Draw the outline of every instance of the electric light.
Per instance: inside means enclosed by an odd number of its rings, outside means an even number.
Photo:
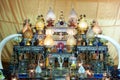
[[[34,69],[31,69],[30,72],[33,73],[34,71]]]
[[[77,34],[77,31],[73,28],[69,28],[68,30],[67,28],[68,38],[66,44],[72,46],[76,45],[76,40],[73,35]]]
[[[40,63],[41,68],[43,65],[43,63]]]
[[[18,78],[14,77],[10,80],[18,80],[16,79]]]
[[[76,45],[76,40],[73,35],[69,35],[68,40],[67,38],[67,43],[66,44],[70,46],[72,46]]]
[[[80,28],[81,34],[85,34],[86,29],[87,31],[88,25],[84,18],[82,18],[79,23],[78,26],[79,30]]]
[[[83,63],[78,63],[79,68],[82,64]]]
[[[51,35],[47,35],[44,41],[44,45],[47,47],[52,47],[54,45],[54,41]]]

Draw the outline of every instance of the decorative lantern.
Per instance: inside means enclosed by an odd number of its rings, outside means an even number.
[[[70,13],[69,19],[73,19],[77,20],[77,14],[74,9],[73,7]]]
[[[85,20],[85,14],[83,17],[82,15],[79,23],[78,26],[79,30],[80,28],[81,34],[85,34],[86,29],[87,31],[88,26],[87,22]]]
[[[52,34],[55,33],[51,30],[53,29],[46,29],[46,37],[44,41],[44,45],[47,47],[52,47],[54,45],[54,41],[52,37]]]
[[[70,35],[69,36],[67,40],[67,45],[73,46],[76,45],[76,38],[75,40],[74,36]]]
[[[24,26],[23,31],[22,29],[24,39],[28,40],[27,41],[26,45],[30,45],[30,43],[29,43],[31,40],[33,36],[33,33],[31,27],[30,28],[31,24],[29,22],[28,18],[27,20],[25,20]]]
[[[77,15],[74,9],[72,9],[70,13],[69,20],[69,27],[76,27],[77,25]]]
[[[36,30],[37,34],[36,32],[37,36],[38,34],[37,38],[39,41],[39,45],[43,45],[43,37],[44,39],[43,35],[40,34],[43,34],[45,23],[44,25],[44,20],[43,15],[39,15],[41,16],[38,16],[36,24],[36,28],[35,26]]]
[[[28,39],[32,39],[33,35],[32,31],[28,29],[28,30],[25,31],[23,35],[23,37]]]
[[[76,40],[73,35],[74,35],[78,32],[74,29],[67,29],[68,37],[67,41],[67,45],[73,46],[76,45]]]
[[[38,16],[36,24],[36,29],[38,33],[38,34],[42,34],[42,32],[44,28],[44,22],[43,15],[39,16]]]
[[[52,47],[54,45],[54,41],[51,35],[47,35],[44,41],[44,45],[47,47]]]
[[[74,51],[74,47],[76,44],[76,40],[73,35],[69,35],[69,36],[66,43],[67,47],[67,52],[72,53]]]
[[[56,17],[52,9],[50,7],[49,10],[47,14],[46,19],[48,24],[47,25],[48,27],[52,27],[54,22],[56,18]]]
[[[95,34],[101,34],[102,32],[101,28],[99,27],[98,22],[94,22],[93,28],[92,29]]]
[[[71,28],[72,29],[67,29],[68,37],[66,44],[67,46],[67,50],[68,52],[72,52],[73,50],[73,46],[77,45],[76,44],[76,40],[73,35],[77,34],[77,31],[75,29]]]

